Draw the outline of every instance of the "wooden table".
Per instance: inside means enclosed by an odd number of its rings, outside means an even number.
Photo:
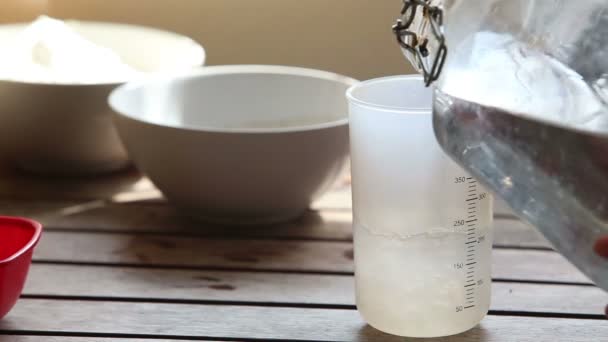
[[[350,191],[347,178],[314,205],[312,210],[298,222],[261,228],[226,228],[184,221],[165,202],[147,180],[132,172],[101,178],[75,181],[31,178],[4,171],[0,176],[0,213],[8,215],[22,215],[41,220],[45,226],[43,238],[36,251],[28,282],[21,299],[13,310],[0,324],[0,341],[22,342],[39,341],[160,341],[183,340],[231,341],[404,341],[369,328],[357,313],[354,301]],[[546,241],[504,209],[499,208],[496,213],[493,264],[493,291],[491,312],[479,326],[461,335],[437,341],[608,341],[608,323],[601,314],[608,297],[550,247]]]

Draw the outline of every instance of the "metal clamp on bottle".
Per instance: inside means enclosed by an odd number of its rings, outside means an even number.
[[[441,7],[437,6],[432,6],[430,0],[403,0],[403,7],[401,11],[401,17],[397,20],[392,29],[396,37],[406,56],[423,75],[426,86],[428,86],[438,79],[444,64],[447,54],[447,47],[445,43],[445,37],[443,33],[443,11]],[[411,28],[418,14],[422,16],[420,27],[420,32],[416,32]],[[435,39],[436,52],[434,54],[429,47],[430,39]],[[430,30],[431,36],[427,37],[423,32],[427,32],[430,25]]]

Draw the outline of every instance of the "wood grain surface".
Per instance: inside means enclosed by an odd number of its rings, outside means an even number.
[[[186,220],[166,202],[149,181],[134,171],[93,179],[55,179],[27,176],[5,170],[0,172],[0,212],[5,215],[27,216],[41,221],[45,227],[44,235],[36,250],[28,281],[21,299],[11,313],[0,322],[0,342],[87,342],[98,341],[141,342],[197,340],[214,341],[405,341],[401,338],[382,333],[366,325],[356,310],[354,299],[352,225],[349,182],[347,178],[337,183],[332,191],[314,203],[310,212],[295,222],[254,228],[220,226]],[[608,323],[601,318],[608,296],[552,249],[550,244],[528,225],[516,219],[505,204],[498,202],[495,209],[492,300],[490,313],[477,328],[456,336],[420,341],[457,342],[573,341],[608,342]]]
[[[231,235],[245,237],[261,238],[265,237],[291,239],[308,239],[348,241],[352,239],[352,215],[349,209],[343,210],[324,209],[320,211],[311,211],[301,218],[293,222],[257,227],[221,226],[188,220],[182,217],[168,203],[139,201],[126,204],[103,201],[0,201],[0,207],[5,215],[32,217],[42,222],[47,230],[97,231],[143,233],[167,233],[206,236],[222,236]],[[530,226],[508,215],[497,215],[494,221],[494,245],[508,247],[551,248],[548,242]]]
[[[76,301],[23,299],[0,324],[0,331],[41,331],[57,333],[69,333],[75,331],[109,336],[134,337],[153,335],[162,338],[182,337],[213,339],[217,338],[239,340],[260,339],[264,340],[345,341],[403,341],[403,338],[387,335],[367,326],[355,310],[263,307],[249,306],[144,303],[122,303],[102,301]],[[432,341],[495,341],[506,342],[537,341],[601,341],[608,336],[608,324],[603,320],[562,319],[535,317],[489,316],[477,327],[456,337],[439,338]]]
[[[190,236],[121,234],[76,232],[59,232],[47,231],[37,249],[33,260],[47,262],[146,265],[202,268],[288,271],[349,274],[353,272],[353,248],[351,242],[272,240],[204,238]],[[493,254],[493,278],[503,279],[585,283],[590,281],[560,255],[552,251],[508,249],[494,249]]]
[[[281,304],[293,306],[331,307],[337,306],[355,308],[354,280],[352,276],[305,274],[283,274],[259,272],[198,271],[175,269],[148,269],[124,267],[57,265],[40,265],[36,264],[32,267],[30,279],[24,293],[26,297],[99,298],[122,300],[139,300],[178,302],[245,302],[267,304]],[[596,287],[590,286],[537,284],[500,281],[493,283],[491,310],[500,311],[535,312],[570,314],[600,315],[603,311],[604,303],[608,303],[608,295]]]

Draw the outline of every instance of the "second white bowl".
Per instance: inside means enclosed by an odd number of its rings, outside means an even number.
[[[174,204],[191,216],[217,222],[258,224],[286,220],[299,216],[307,209],[310,203],[331,185],[342,170],[348,154],[348,110],[344,93],[357,80],[327,72],[293,67],[243,65],[207,67],[190,74],[176,78],[151,80],[124,85],[113,92],[109,102],[117,113],[115,120],[120,136],[136,164]]]

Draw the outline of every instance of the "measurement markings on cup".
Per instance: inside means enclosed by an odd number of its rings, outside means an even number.
[[[477,235],[477,224],[478,220],[477,213],[477,202],[481,199],[478,190],[477,182],[471,177],[467,177],[468,189],[467,196],[465,200],[469,215],[465,222],[468,228],[465,243],[467,258],[464,267],[465,267],[466,275],[464,287],[466,291],[464,310],[475,307],[476,289],[477,284],[475,280],[476,266],[475,257],[477,253],[477,244],[478,240]]]

